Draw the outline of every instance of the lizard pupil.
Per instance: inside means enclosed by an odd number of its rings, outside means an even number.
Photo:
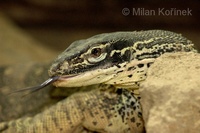
[[[97,57],[101,55],[101,49],[99,48],[94,48],[93,50],[92,48],[91,54],[95,57]]]

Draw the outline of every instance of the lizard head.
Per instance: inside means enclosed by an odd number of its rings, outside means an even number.
[[[152,64],[157,57],[164,53],[170,52],[183,51],[193,51],[193,45],[190,41],[178,34],[168,31],[154,30],[149,31],[133,32],[119,32],[109,33],[97,35],[87,39],[74,42],[62,53],[61,53],[53,63],[49,70],[50,77],[59,77],[53,84],[59,87],[76,87],[102,83],[107,84],[111,84],[115,86],[126,87],[138,87],[137,83],[144,80],[146,77],[147,68]]]
[[[131,59],[132,54],[130,50],[130,47],[133,43],[131,39],[131,34],[127,32],[128,33],[122,32],[118,32],[110,34],[100,34],[84,40],[77,41],[73,43],[62,53],[61,53],[53,63],[49,70],[49,75],[52,77],[58,76],[58,80],[53,83],[55,86],[64,87],[71,87],[84,86],[93,84],[106,83],[117,76],[117,73],[122,72],[124,67]],[[113,83],[118,84],[113,79]]]

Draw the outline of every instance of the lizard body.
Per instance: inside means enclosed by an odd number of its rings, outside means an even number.
[[[165,53],[170,53],[182,51],[187,52],[191,51],[196,52],[191,41],[190,41],[178,34],[172,32],[159,30],[149,30],[151,31],[129,32],[119,32],[102,34],[94,36],[88,39],[74,42],[61,54],[58,57],[52,65],[49,70],[50,79],[57,79],[52,83],[56,86],[61,87],[77,87],[95,84],[105,84],[89,92],[83,92],[75,94],[60,102],[56,105],[32,118],[23,118],[15,121],[0,123],[0,131],[10,132],[14,131],[31,133],[38,132],[91,132],[93,131],[105,133],[126,133],[130,132],[141,133],[144,131],[144,127],[142,119],[141,108],[138,96],[134,94],[134,90],[139,88],[139,83],[145,79],[148,68],[154,61],[156,58]]]
[[[39,114],[32,118],[21,119],[0,125],[5,128],[10,127],[5,133],[19,132],[18,133],[59,133],[69,133],[74,132],[72,133],[90,132],[87,130],[100,132],[105,133],[105,132],[112,133],[129,133],[133,132],[138,133],[143,131],[143,123],[141,114],[141,108],[139,104],[139,101],[134,94],[126,90],[119,90],[115,93],[115,88],[111,86],[106,87],[109,91],[104,90],[106,86],[101,86],[102,89],[94,90],[89,92],[79,93],[73,95],[53,106],[47,110]],[[123,121],[119,121],[120,118]]]

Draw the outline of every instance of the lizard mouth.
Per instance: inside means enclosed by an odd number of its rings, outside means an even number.
[[[92,77],[88,76],[88,73],[82,73],[82,74],[66,75],[64,75],[58,76],[58,79],[51,83],[55,86],[58,87],[79,87],[83,85],[78,86],[80,85],[77,84],[81,83],[81,80],[83,84],[85,80],[86,83],[88,80],[92,80],[90,79],[94,77]]]
[[[72,79],[73,81],[73,78],[79,76],[79,74],[75,74],[77,75],[67,75],[63,76],[63,75],[61,76],[57,76],[58,78],[52,82],[51,82],[54,86],[58,87],[60,87],[58,86],[63,87],[59,85],[62,84],[64,82],[65,83],[66,82],[67,84],[68,80]]]

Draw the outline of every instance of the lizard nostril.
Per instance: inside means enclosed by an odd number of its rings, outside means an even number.
[[[57,62],[53,64],[52,65],[49,70],[49,76],[51,77],[60,75],[66,72],[67,69],[68,71],[69,67],[69,63],[66,61],[62,62],[57,63],[59,62]]]
[[[48,72],[50,77],[55,76],[57,72],[60,68],[61,64],[60,66],[60,63],[56,64],[53,64],[50,68]]]

